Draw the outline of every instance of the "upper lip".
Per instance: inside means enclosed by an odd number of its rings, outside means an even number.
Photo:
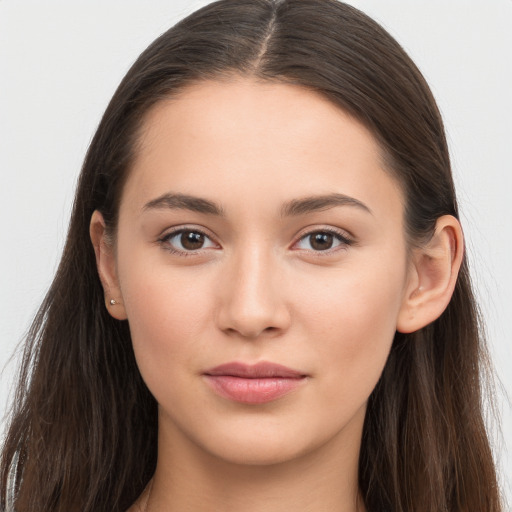
[[[279,364],[263,361],[255,364],[247,364],[240,362],[231,362],[223,364],[207,370],[204,374],[210,376],[231,376],[243,378],[299,378],[307,376],[303,373]]]

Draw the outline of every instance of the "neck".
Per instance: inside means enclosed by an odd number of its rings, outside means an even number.
[[[355,442],[353,433],[337,436],[321,447],[284,462],[257,465],[234,463],[222,459],[201,449],[180,433],[165,425],[160,425],[158,462],[147,512],[190,510],[196,512],[204,512],[213,510],[254,512],[264,510],[268,512],[301,511],[330,512],[363,512],[364,508],[358,494],[358,461],[362,422],[355,427],[359,430],[359,442]]]

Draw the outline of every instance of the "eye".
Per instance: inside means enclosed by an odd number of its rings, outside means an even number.
[[[320,230],[311,232],[300,238],[296,245],[296,249],[307,250],[311,250],[317,252],[328,251],[338,247],[351,245],[352,241],[340,233],[328,230]]]
[[[214,247],[218,247],[206,234],[201,231],[192,229],[180,229],[180,230],[169,233],[159,240],[168,249],[172,252],[183,253],[199,251],[200,250]]]

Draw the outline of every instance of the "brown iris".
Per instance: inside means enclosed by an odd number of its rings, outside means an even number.
[[[332,248],[334,239],[334,235],[329,233],[323,232],[319,232],[310,235],[310,244],[312,248],[319,251],[326,250]]]
[[[196,250],[201,248],[204,244],[205,235],[202,234],[202,233],[190,231],[185,231],[181,233],[180,241],[183,248],[189,250]]]

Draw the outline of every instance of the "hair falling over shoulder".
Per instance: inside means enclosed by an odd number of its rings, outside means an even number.
[[[154,104],[196,81],[240,75],[253,76],[260,80],[298,84],[318,92],[369,128],[380,144],[390,173],[399,181],[406,198],[407,237],[410,244],[420,244],[431,235],[437,218],[446,214],[459,217],[444,129],[436,103],[421,73],[399,45],[382,27],[356,9],[335,0],[222,0],[200,9],[159,37],[141,55],[124,78],[108,106],[87,153],[79,181],[66,244],[57,274],[27,336],[23,361],[1,458],[1,510],[10,510],[14,499],[16,512],[42,511],[69,512],[125,511],[141,493],[156,468],[157,405],[140,376],[133,352],[128,324],[108,315],[88,231],[93,210],[100,210],[111,233],[115,234],[120,196],[137,147],[137,137],[142,118]],[[384,372],[368,403],[359,464],[359,486],[367,510],[383,512],[501,512],[495,468],[483,417],[483,404],[492,398],[483,394],[490,368],[466,262],[464,262],[451,302],[438,320],[416,333],[396,335]]]

